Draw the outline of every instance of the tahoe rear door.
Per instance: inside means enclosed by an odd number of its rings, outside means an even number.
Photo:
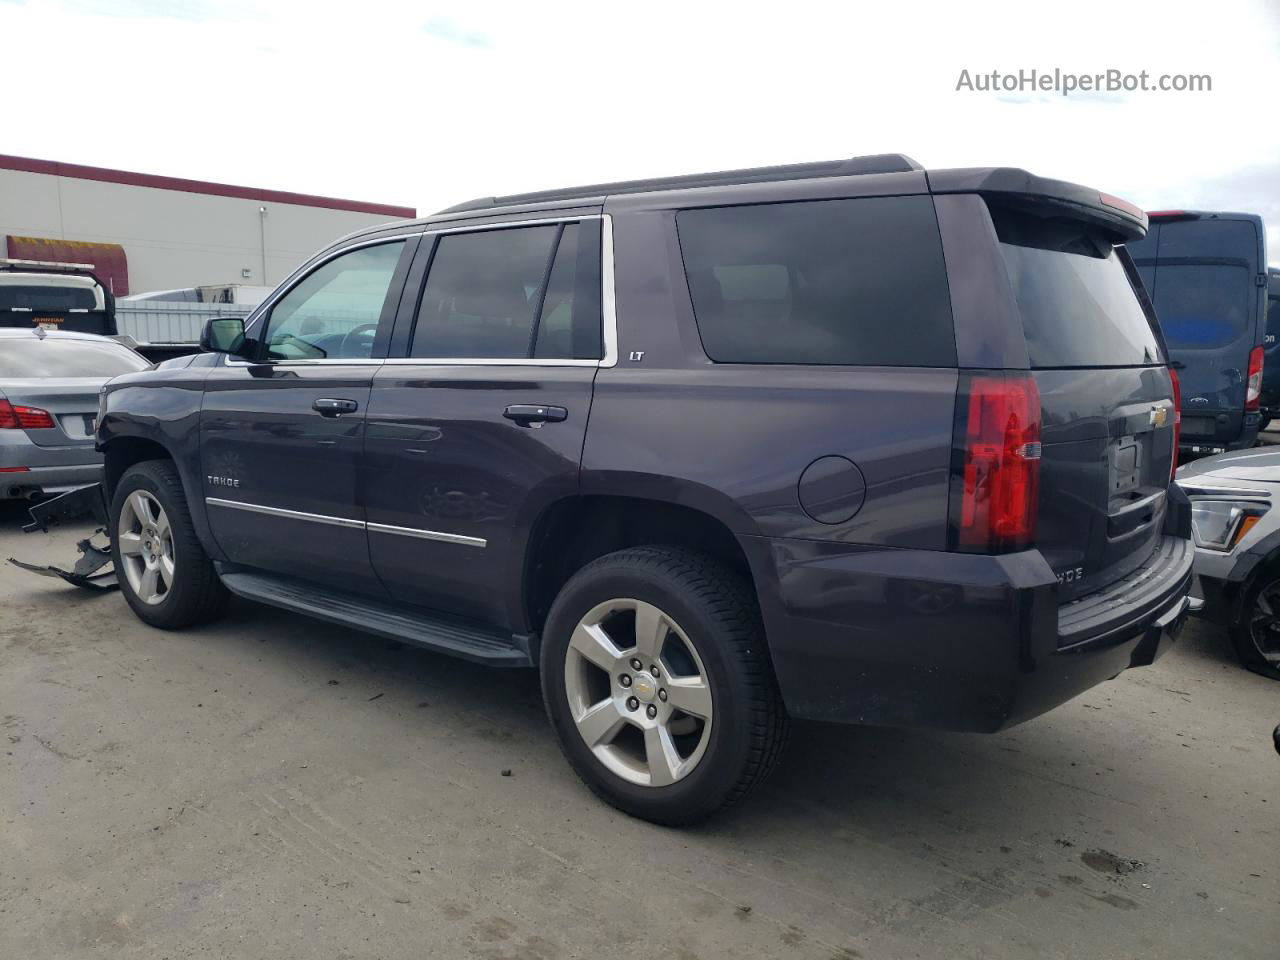
[[[1081,222],[1065,218],[1041,219],[1009,211],[993,210],[993,218],[1025,335],[1031,371],[1039,393],[1042,417],[1038,523],[1035,542],[1059,578],[1061,600],[1066,601],[1105,587],[1138,568],[1149,558],[1161,536],[1174,453],[1175,393],[1158,333],[1139,299],[1136,274],[1123,252]]]

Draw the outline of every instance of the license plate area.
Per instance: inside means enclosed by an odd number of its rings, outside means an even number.
[[[1111,448],[1109,470],[1109,493],[1112,498],[1121,497],[1134,491],[1140,486],[1144,453],[1142,439],[1134,436],[1121,437]]]
[[[1187,417],[1182,418],[1181,430],[1183,437],[1192,437],[1213,436],[1216,431],[1216,420],[1211,417]]]

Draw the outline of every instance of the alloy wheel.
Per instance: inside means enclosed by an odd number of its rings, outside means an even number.
[[[599,761],[614,774],[633,784],[655,787],[669,786],[692,773],[705,753],[713,723],[713,700],[708,674],[695,646],[675,620],[655,605],[635,599],[618,598],[597,605],[582,618],[571,635],[565,661],[565,688],[572,719],[580,736]]]
[[[1280,579],[1266,585],[1258,592],[1249,623],[1249,632],[1250,638],[1259,655],[1266,661],[1275,666],[1280,666]]]
[[[117,542],[124,574],[133,592],[141,602],[152,605],[161,603],[168,595],[174,581],[175,561],[172,533],[169,519],[156,498],[145,490],[134,490],[125,500],[122,506],[117,527]]]

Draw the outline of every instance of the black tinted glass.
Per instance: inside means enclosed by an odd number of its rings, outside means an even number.
[[[992,215],[1023,326],[1032,368],[1151,365],[1164,362],[1156,336],[1118,252],[1109,242],[1091,233],[1083,223],[1069,219],[1044,219],[993,207]]]
[[[575,280],[580,228],[576,223],[566,226],[560,238],[542,305],[533,356],[541,358],[569,358],[574,356],[574,308]]]
[[[149,368],[151,364],[132,350],[114,342],[67,339],[49,337],[42,340],[33,336],[29,338],[0,338],[0,378],[91,377],[107,378]]]
[[[548,272],[558,227],[548,226],[443,235],[439,240],[420,305],[410,355],[419,358],[527,358],[530,354],[534,318]]]
[[[95,293],[92,289],[84,288],[30,285],[0,285],[0,310],[22,309],[55,311],[67,311],[75,309],[92,310],[97,308]]]
[[[1175,220],[1161,224],[1157,257],[1162,261],[1172,258],[1186,258],[1216,261],[1232,260],[1257,272],[1258,235],[1252,222],[1237,220]]]
[[[1170,264],[1162,260],[1157,267],[1153,303],[1167,342],[1172,349],[1211,349],[1229,345],[1252,331],[1250,304],[1254,295],[1253,272],[1244,266],[1188,263]]]
[[[956,360],[948,288],[932,200],[926,196],[820,201],[687,210],[677,214],[678,235],[699,332],[707,355],[717,362],[923,366],[951,366]]]

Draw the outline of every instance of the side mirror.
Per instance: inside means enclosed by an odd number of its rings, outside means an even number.
[[[212,318],[207,321],[201,335],[199,345],[201,351],[237,354],[245,347],[245,330],[244,319],[239,317],[228,317],[226,318]]]

